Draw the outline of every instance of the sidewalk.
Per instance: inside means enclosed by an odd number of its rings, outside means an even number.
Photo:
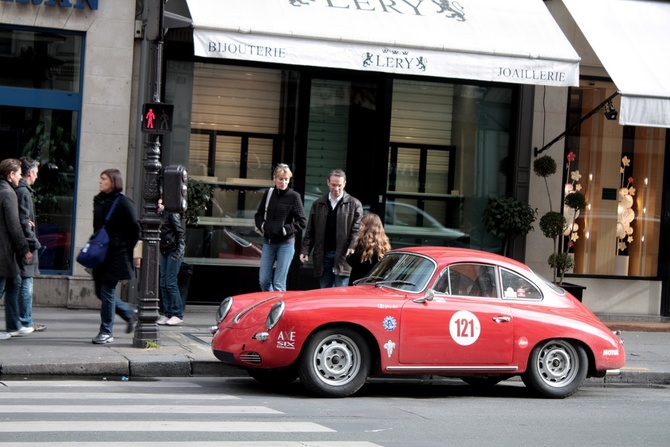
[[[94,310],[78,310],[59,308],[34,308],[34,322],[48,325],[46,331],[0,341],[0,377],[51,376],[90,376],[118,378],[131,378],[207,376],[233,376],[246,375],[245,370],[221,364],[212,354],[210,346],[211,336],[208,328],[215,323],[214,316],[217,308],[210,306],[190,306],[185,314],[184,323],[178,326],[159,326],[159,347],[155,349],[141,349],[132,347],[133,334],[125,334],[126,323],[117,317],[115,323],[114,343],[106,345],[93,345],[90,340],[97,334],[99,323],[99,312]],[[621,330],[627,357],[627,363],[620,375],[588,380],[612,383],[670,384],[670,323],[657,323],[604,321],[612,329]]]

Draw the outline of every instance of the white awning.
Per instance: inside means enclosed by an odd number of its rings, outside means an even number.
[[[617,87],[621,95],[620,124],[656,127],[670,127],[670,3],[658,1],[624,0],[562,0]]]
[[[461,0],[457,2],[438,0],[187,0],[194,26],[194,46],[196,56],[369,71],[501,82],[558,86],[577,86],[579,79],[579,57],[541,0]]]

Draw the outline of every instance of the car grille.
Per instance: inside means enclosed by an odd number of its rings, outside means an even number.
[[[258,364],[262,363],[261,357],[259,353],[255,352],[244,352],[240,354],[240,359],[242,362],[254,364]]]

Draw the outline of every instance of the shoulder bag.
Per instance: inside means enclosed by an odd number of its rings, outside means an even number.
[[[113,203],[106,217],[102,227],[90,237],[89,241],[83,247],[77,257],[77,262],[83,266],[89,268],[97,268],[103,263],[106,257],[109,245],[109,236],[105,228],[106,223],[108,222],[117,203],[121,196],[121,194],[119,194]]]
[[[265,222],[267,219],[267,211],[270,198],[274,188],[270,188],[267,193],[266,201],[265,202],[264,217],[263,221]],[[254,229],[256,233],[257,233],[262,236],[264,235],[264,232],[262,228],[255,227]]]

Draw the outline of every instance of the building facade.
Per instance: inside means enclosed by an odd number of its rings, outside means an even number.
[[[495,1],[408,2],[336,0],[272,1],[175,0],[146,2],[98,0],[26,2],[2,0],[0,6],[3,55],[34,75],[31,80],[4,69],[0,84],[1,130],[9,129],[2,157],[30,154],[42,162],[39,181],[45,185],[38,207],[40,234],[48,247],[42,258],[43,276],[35,283],[35,299],[40,305],[92,306],[90,278],[72,259],[91,233],[92,200],[100,171],[114,166],[126,173],[126,193],[135,199],[141,214],[144,147],[149,138],[138,131],[143,103],[155,102],[147,85],[160,85],[160,101],[175,105],[171,133],[161,137],[162,165],[183,164],[193,179],[211,188],[211,202],[203,216],[187,229],[186,262],[193,267],[188,303],[216,303],[229,294],[258,290],[260,240],[253,230],[253,216],[277,162],[289,163],[295,176],[291,186],[303,195],[306,208],[327,191],[325,180],[331,168],[347,171],[347,191],[382,217],[394,247],[431,244],[501,251],[501,242],[486,232],[480,218],[489,197],[507,195],[526,200],[542,214],[548,203],[543,180],[533,175],[534,148],[540,148],[618,90],[562,1],[523,0],[507,6]],[[663,298],[666,265],[661,228],[668,225],[664,202],[666,131],[663,127],[622,126],[598,113],[542,152],[556,158],[560,172],[549,180],[551,200],[559,204],[564,196],[564,158],[572,151],[578,156],[571,168],[594,180],[583,188],[590,206],[577,220],[582,230],[571,249],[576,263],[569,281],[587,286],[584,302],[596,312],[660,316],[669,313]],[[621,158],[634,159],[630,176],[646,182],[634,200],[633,240],[621,252],[611,240],[616,240]],[[513,255],[546,276],[552,276],[546,262],[552,242],[536,230],[525,239],[515,241]],[[164,30],[158,80],[149,67],[155,58],[146,31],[160,17]],[[310,266],[295,261],[289,275],[289,289],[316,287]],[[625,272],[616,270],[618,256],[629,258]],[[51,143],[35,144],[38,128]],[[42,59],[38,80],[34,54]],[[619,95],[611,103],[621,111]],[[21,124],[25,116],[33,127]],[[643,247],[636,235],[645,235]]]

